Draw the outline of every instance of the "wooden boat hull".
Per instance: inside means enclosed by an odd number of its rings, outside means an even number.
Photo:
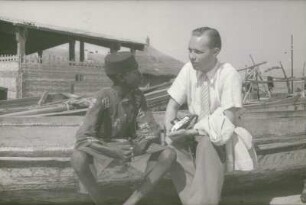
[[[0,203],[4,204],[11,203],[39,204],[52,203],[91,204],[87,195],[78,194],[79,184],[70,164],[69,159],[74,143],[74,135],[83,118],[82,116],[58,116],[56,117],[28,117],[0,118],[1,145],[0,150]],[[234,172],[226,174],[226,177],[223,194],[224,201],[231,195],[243,192],[266,189],[281,186],[286,187],[293,185],[298,189],[302,187],[302,180],[306,174],[306,147],[304,142],[305,138],[305,112],[284,111],[267,113],[259,112],[246,112],[241,115],[240,124],[247,128],[255,137],[259,158],[260,168],[250,172]],[[122,179],[119,183],[115,181],[110,182],[109,180],[100,182],[102,191],[106,202],[116,202],[121,201],[130,193],[137,183],[128,179]],[[153,205],[157,195],[169,204],[180,204],[171,181],[166,177],[159,185],[155,192],[146,199]],[[158,122],[162,122],[164,112],[153,113]],[[162,204],[161,202],[156,200],[156,204]]]

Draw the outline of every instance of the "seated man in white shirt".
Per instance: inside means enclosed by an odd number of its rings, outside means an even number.
[[[176,148],[177,154],[177,162],[173,168],[171,175],[181,200],[184,205],[195,205],[218,204],[220,197],[223,184],[225,167],[224,168],[225,156],[224,146],[216,146],[212,144],[207,135],[200,135],[198,131],[194,129],[182,130],[170,133],[171,126],[171,121],[177,117],[177,113],[181,105],[187,103],[188,107],[190,113],[198,115],[200,119],[213,113],[218,107],[222,107],[226,116],[231,122],[235,124],[235,116],[237,109],[242,107],[242,98],[241,94],[242,86],[242,82],[239,73],[229,63],[220,63],[217,58],[221,48],[221,40],[218,30],[207,27],[202,27],[197,29],[193,30],[189,45],[189,57],[190,61],[183,67],[170,88],[168,92],[171,97],[167,107],[165,119],[165,126],[167,133],[167,139],[174,141],[172,145]],[[195,160],[191,153],[189,143],[182,143],[176,147],[176,140],[181,139],[194,138],[197,143],[195,154]]]

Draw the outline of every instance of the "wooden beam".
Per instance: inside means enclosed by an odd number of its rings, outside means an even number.
[[[26,50],[26,55],[30,54],[35,53],[41,50],[45,50],[53,47],[67,43],[69,43],[69,37],[67,36],[62,36],[58,34],[50,33],[45,32],[37,30],[28,30],[28,34]]]
[[[286,82],[290,81],[294,82],[292,81],[297,82],[304,82],[304,78],[303,77],[301,78],[295,78],[291,79],[293,78],[283,79],[275,80],[271,81],[265,80],[247,80],[244,82],[259,83],[265,83],[263,84],[274,82]]]
[[[242,71],[255,68],[259,66],[268,63],[265,61],[257,64],[255,64],[251,66],[249,66],[245,68],[237,69],[238,71]]]

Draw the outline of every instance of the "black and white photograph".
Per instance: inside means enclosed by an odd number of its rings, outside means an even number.
[[[17,1],[0,0],[0,204],[39,205],[232,205],[306,205],[306,2],[302,0],[151,0],[67,0]]]

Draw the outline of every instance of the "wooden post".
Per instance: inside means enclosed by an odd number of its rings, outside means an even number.
[[[20,64],[24,61],[24,57],[26,53],[26,42],[28,33],[26,28],[18,27],[17,27],[15,31],[15,35],[17,43],[17,55],[19,58],[19,67],[17,76],[16,81],[16,97],[18,98],[22,98],[23,96],[23,73],[21,67],[22,64]]]
[[[306,86],[305,88],[306,83],[305,79],[306,81],[305,76],[305,67],[306,63],[304,61],[303,68],[303,73],[304,83],[303,88],[303,92],[305,92],[305,91]]]
[[[38,62],[41,63],[42,63],[42,58],[43,50],[39,50],[38,53],[38,58],[39,58]]]
[[[294,90],[293,79],[294,76],[293,71],[293,35],[291,35],[291,79],[292,77],[291,86],[291,92],[293,95]]]
[[[80,41],[80,62],[84,62],[85,51],[84,50],[84,42],[82,41]]]
[[[75,40],[70,40],[69,43],[69,61],[75,61]]]
[[[26,44],[27,36],[27,29],[25,28],[17,27],[15,32],[17,44],[17,54],[20,58],[21,62],[22,61],[25,55]]]
[[[70,85],[70,93],[74,94],[75,90],[75,86],[74,82],[71,82]]]
[[[121,43],[113,42],[110,47],[110,53],[114,53],[120,50],[121,45],[119,44]]]
[[[258,81],[258,68],[260,67],[254,67],[254,68],[255,74],[255,78],[257,82],[257,95],[259,101],[260,99],[259,84]],[[255,64],[255,62],[251,54],[249,55],[253,64],[253,67]]]
[[[132,48],[130,48],[130,51],[134,56],[136,52],[136,49]]]
[[[284,77],[286,80],[288,92],[289,95],[291,93],[290,88],[289,80],[287,76],[284,68],[281,62],[279,62],[281,68],[283,73]]]

